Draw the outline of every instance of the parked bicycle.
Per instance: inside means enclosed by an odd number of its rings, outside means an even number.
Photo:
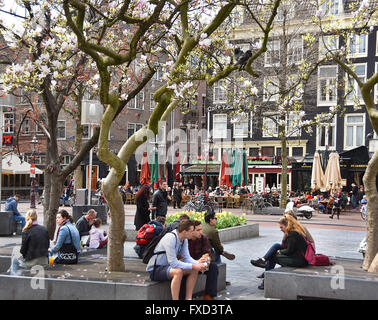
[[[204,194],[199,194],[201,195],[191,197],[191,198],[184,208],[185,211],[206,212],[214,212],[219,211],[219,204],[213,200],[206,198]]]

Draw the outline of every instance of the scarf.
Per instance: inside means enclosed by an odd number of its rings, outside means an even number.
[[[56,237],[56,241],[57,241],[60,229],[69,222],[69,219],[65,219],[67,220],[63,221],[61,225],[59,226]]]

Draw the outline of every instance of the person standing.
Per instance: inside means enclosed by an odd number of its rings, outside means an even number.
[[[136,195],[136,204],[137,208],[134,220],[134,224],[137,231],[138,230],[146,223],[150,222],[150,211],[154,209],[154,208],[149,206],[150,192],[150,187],[147,185],[143,185],[139,190],[137,194]]]
[[[351,201],[353,209],[355,209],[357,207],[358,197],[358,188],[355,183],[352,183],[351,186],[352,187],[351,194]]]
[[[185,298],[187,300],[191,300],[194,287],[198,276],[198,272],[204,272],[206,269],[206,265],[195,260],[190,256],[188,248],[188,239],[190,239],[194,230],[193,221],[189,220],[182,220],[177,229],[164,235],[157,245],[154,251],[155,254],[151,257],[145,270],[150,274],[150,279],[153,281],[171,281],[171,294],[173,300],[178,300],[179,298],[181,282],[184,276],[187,274]],[[182,260],[177,259],[179,255]]]
[[[180,183],[174,183],[173,188],[173,208],[175,209],[177,204],[177,208],[179,209],[181,208],[182,192],[181,188],[179,184]]]
[[[171,200],[171,198],[168,194],[167,189],[168,188],[167,183],[164,179],[159,181],[159,186],[158,190],[154,193],[152,202],[152,206],[157,209],[153,213],[153,219],[155,219],[155,217],[161,216],[166,217],[167,212],[168,208],[168,204]]]
[[[15,194],[14,196],[7,199],[6,202],[5,207],[5,211],[12,211],[13,213],[13,218],[15,222],[16,222],[20,221],[22,224],[22,228],[24,228],[26,224],[26,220],[24,216],[21,215],[17,208],[18,204],[20,198],[18,194]]]
[[[12,257],[11,272],[12,275],[20,275],[19,267],[27,268],[31,268],[36,265],[48,265],[48,259],[49,237],[47,229],[43,226],[39,225],[37,219],[38,218],[36,210],[32,209],[27,212],[26,217],[26,224],[22,232],[22,242],[20,252],[23,256],[17,259]]]
[[[189,252],[192,258],[201,262],[208,264],[208,270],[204,273],[207,275],[204,296],[203,295],[204,300],[213,300],[217,296],[217,292],[218,276],[219,272],[218,265],[214,262],[210,262],[210,250],[208,240],[206,236],[202,232],[202,225],[200,221],[193,221],[194,226],[194,230],[192,234],[192,238],[188,240]]]
[[[333,204],[332,212],[331,216],[329,216],[332,220],[335,213],[337,214],[337,219],[339,219],[340,212],[341,210],[342,198],[341,191],[339,190],[334,194],[333,199],[334,199]]]

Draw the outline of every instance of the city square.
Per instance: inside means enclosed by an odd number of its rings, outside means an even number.
[[[174,1],[160,0],[104,1],[43,0],[31,2],[0,1],[0,38],[2,45],[0,123],[2,157],[0,187],[0,299],[77,300],[217,300],[374,300],[378,299],[377,161],[378,49],[377,4],[376,0],[346,1],[253,0],[243,1]],[[163,312],[154,305],[149,314]]]

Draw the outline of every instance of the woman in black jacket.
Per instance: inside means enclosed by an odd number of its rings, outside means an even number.
[[[18,258],[12,257],[11,275],[20,275],[19,267],[26,268],[30,268],[36,265],[48,265],[48,259],[49,235],[47,230],[44,226],[38,225],[37,219],[37,215],[36,210],[29,210],[26,215],[26,224],[24,228],[22,234],[22,242],[20,252],[23,256]]]
[[[140,189],[136,195],[136,204],[137,208],[134,220],[134,224],[136,228],[136,230],[139,230],[143,225],[148,223],[150,220],[150,210],[155,209],[149,207],[150,191],[150,187],[147,185],[143,185]]]

